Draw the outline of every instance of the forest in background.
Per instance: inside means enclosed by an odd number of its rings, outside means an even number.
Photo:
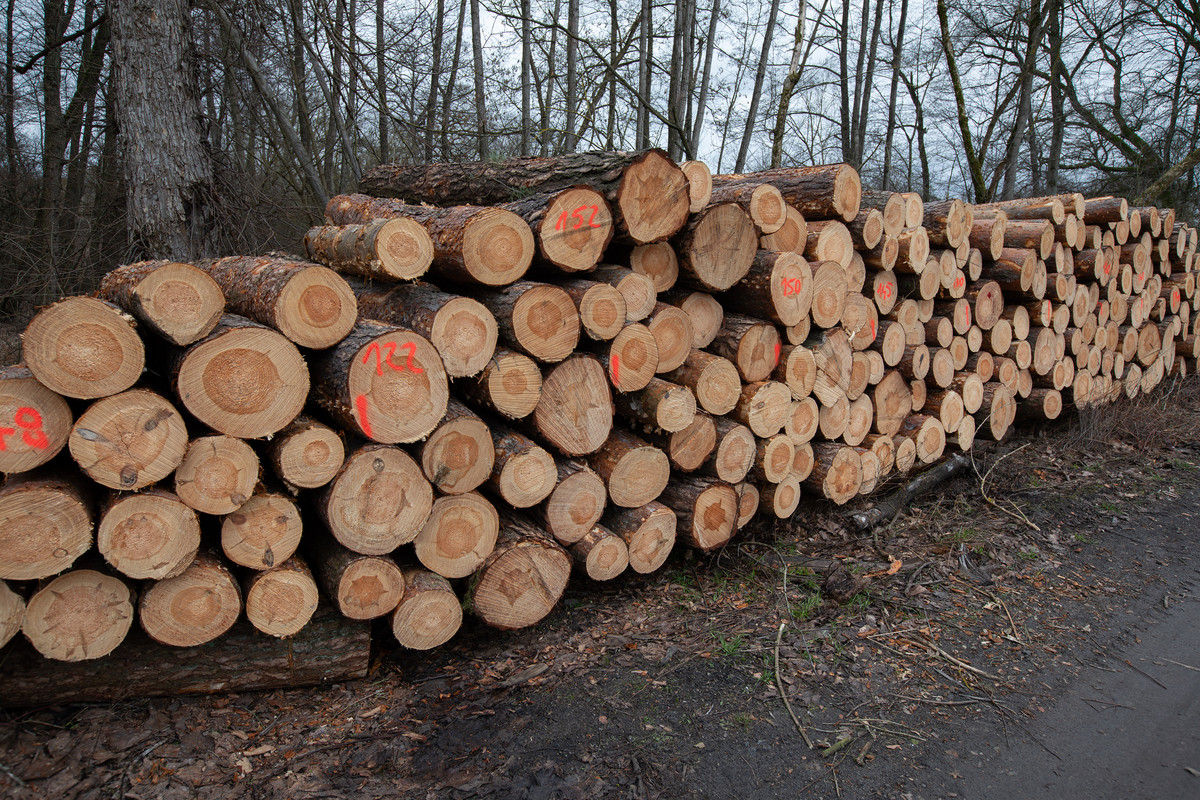
[[[134,258],[293,250],[330,195],[353,189],[363,171],[376,163],[490,159],[588,150],[663,147],[676,159],[703,159],[716,173],[845,160],[859,169],[867,186],[975,201],[1078,190],[1173,206],[1194,220],[1200,155],[1200,6],[1186,0],[974,0],[700,0],[286,0],[274,4],[245,0],[45,0],[42,4],[6,0],[3,100],[4,152],[0,314],[20,320],[35,305],[92,288],[105,271]],[[172,193],[184,244],[168,247],[145,221],[149,205]],[[188,175],[183,192],[160,176]],[[169,152],[175,144],[195,140],[181,159]],[[167,29],[164,40],[146,25]]]

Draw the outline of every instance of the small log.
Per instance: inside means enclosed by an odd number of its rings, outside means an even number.
[[[331,480],[344,460],[345,450],[342,440],[334,429],[307,416],[300,416],[273,437],[266,449],[266,460],[277,477],[289,486],[304,489],[318,488]]]
[[[425,274],[432,264],[434,253],[433,241],[425,227],[415,220],[404,218],[377,219],[368,223],[337,226],[315,226],[308,231],[304,238],[304,254],[308,260],[328,266],[341,273],[390,281],[414,280]]]
[[[629,549],[624,539],[598,523],[578,541],[570,545],[569,552],[576,567],[591,579],[597,581],[611,580],[621,574],[629,565]]]
[[[788,519],[793,515],[799,506],[802,495],[801,483],[794,475],[789,475],[777,484],[764,484],[759,490],[759,506],[768,509],[777,519]]]
[[[576,355],[553,367],[543,381],[541,395],[531,419],[540,436],[565,455],[578,456],[594,452],[607,440],[613,421],[612,397],[604,370],[596,358],[583,355]]]
[[[906,218],[906,204],[903,196],[899,193],[880,191],[863,188],[861,193],[860,216],[863,210],[871,209],[881,211],[882,233],[888,235],[895,235],[905,226]]]
[[[133,617],[132,593],[128,585],[119,578],[89,569],[78,569],[66,573],[43,586],[29,598],[22,621],[22,631],[33,648],[45,658],[65,662],[92,660],[108,655],[124,640],[132,625]]]
[[[221,526],[221,546],[225,557],[236,564],[257,570],[269,569],[284,562],[294,554],[299,546],[303,527],[298,507],[284,494],[259,490],[234,512],[225,516]]]
[[[186,346],[208,335],[217,324],[225,308],[225,298],[220,288],[210,276],[190,264],[166,261],[144,261],[119,267],[106,274],[101,280],[97,296],[120,307],[167,341],[178,346]]]
[[[756,451],[756,440],[752,430],[727,417],[717,417],[714,421],[717,430],[718,442],[712,459],[698,470],[699,474],[709,477],[714,477],[731,484],[742,482],[753,464]]]
[[[556,286],[528,281],[520,281],[496,290],[479,291],[476,298],[496,317],[500,339],[508,346],[544,363],[557,363],[573,352],[580,338],[580,318],[574,302],[568,293]]]
[[[1117,222],[1128,218],[1129,212],[1129,206],[1126,198],[1119,198],[1111,197],[1090,198],[1085,200],[1083,218],[1088,225],[1095,225]]]
[[[762,381],[748,384],[743,387],[738,403],[729,415],[733,419],[749,427],[754,434],[762,438],[773,436],[781,430],[791,413],[791,393],[785,384],[774,381]]]
[[[499,516],[493,504],[475,491],[462,494],[438,497],[434,502],[426,523],[413,541],[414,553],[425,568],[446,578],[463,578],[469,576],[479,567],[494,548],[499,530]]]
[[[444,420],[417,449],[423,473],[433,486],[444,494],[460,494],[474,490],[488,479],[494,465],[494,451],[489,426],[466,406],[454,398],[450,398]]]
[[[145,359],[144,345],[136,329],[134,319],[115,305],[102,300],[82,296],[67,298],[39,311],[26,327],[22,335],[22,350],[26,365],[39,382],[58,394],[77,399],[95,399],[109,396],[128,390],[141,376]]]
[[[614,405],[618,413],[636,426],[671,433],[682,430],[690,425],[696,413],[696,397],[689,387],[677,385],[655,377],[645,388],[637,392],[620,393],[614,399]]]
[[[875,417],[874,407],[869,395],[863,394],[850,402],[847,424],[842,436],[842,440],[851,445],[859,445],[871,430]]]
[[[680,168],[688,178],[689,186],[690,213],[697,213],[707,206],[711,199],[713,189],[711,170],[701,161],[686,161],[679,164]]]
[[[758,249],[758,239],[753,222],[737,204],[723,203],[710,206],[703,211],[689,218],[672,243],[678,255],[680,273],[706,291],[725,291],[736,285],[748,272]]]
[[[761,497],[759,489],[753,483],[743,482],[734,487],[738,493],[739,503],[738,518],[736,527],[739,531],[752,521],[759,509]]]
[[[604,445],[588,457],[588,463],[605,482],[611,502],[622,507],[639,507],[659,496],[670,477],[670,466],[668,458],[662,450],[619,428],[614,428]]]
[[[660,449],[666,454],[672,468],[682,472],[692,472],[699,468],[712,454],[716,447],[717,439],[715,422],[712,416],[703,412],[696,412],[692,421],[687,427],[673,433],[644,433],[646,440]]]
[[[598,522],[607,505],[607,488],[600,476],[581,461],[565,459],[556,459],[557,483],[549,496],[531,512],[537,521],[560,543],[567,544],[577,541]]]
[[[898,436],[911,439],[916,446],[916,457],[922,463],[931,463],[939,459],[944,451],[946,440],[945,431],[940,422],[932,416],[921,414],[913,414],[907,419]]]
[[[542,376],[535,362],[525,355],[499,347],[479,375],[457,382],[454,387],[463,396],[478,405],[496,412],[510,419],[518,419],[528,416],[536,407],[541,394]]]
[[[777,232],[783,225],[787,217],[787,205],[778,189],[769,184],[745,184],[725,184],[711,189],[710,205],[725,203],[733,203],[741,207],[750,219],[759,235],[767,235]]]
[[[58,454],[68,442],[73,420],[71,409],[63,397],[40,383],[28,368],[21,365],[0,368],[0,473],[13,474],[31,470],[47,462]]]
[[[709,346],[709,351],[734,363],[743,381],[750,383],[764,380],[772,374],[778,362],[782,346],[782,341],[775,326],[764,321],[740,315],[726,314],[720,331]]]
[[[659,299],[681,309],[689,318],[693,334],[692,349],[702,349],[710,344],[721,328],[724,316],[724,306],[712,295],[707,293],[683,290],[673,290],[663,294]]]
[[[175,492],[185,504],[205,514],[222,515],[231,513],[248,500],[259,481],[260,466],[258,457],[252,448],[243,440],[223,435],[213,435],[192,440],[175,472],[174,483]]]
[[[692,350],[679,367],[663,375],[664,379],[672,383],[690,388],[695,396],[696,403],[707,412],[716,415],[726,414],[736,405],[741,389],[741,384],[736,366],[729,359],[699,350]]]
[[[623,539],[627,546],[629,568],[642,575],[653,572],[662,566],[676,542],[677,516],[672,509],[656,500],[638,508],[625,509],[614,507],[610,508],[603,517],[604,526]]]
[[[341,615],[351,620],[365,620],[378,618],[393,611],[404,593],[404,578],[402,572],[389,555],[363,555],[346,548],[329,535],[318,535],[305,540],[309,551],[309,561],[326,596],[332,600]]]
[[[862,470],[861,457],[852,447],[831,443],[818,443],[813,446],[814,461],[812,470],[803,485],[822,494],[826,498],[839,505],[843,505],[858,494],[862,480]]]
[[[589,274],[590,279],[608,284],[620,292],[625,302],[627,323],[637,322],[643,319],[653,310],[656,300],[657,287],[655,281],[649,276],[626,267],[611,265],[601,265]],[[664,247],[674,255],[669,245],[652,245],[646,247]]]
[[[404,569],[404,593],[393,615],[391,626],[393,634],[402,646],[416,650],[426,650],[438,647],[450,640],[461,627],[463,615],[461,603],[447,580],[435,573],[415,567]]]
[[[795,453],[795,445],[785,432],[768,438],[756,440],[756,453],[750,471],[747,476],[752,481],[759,484],[767,483],[777,484],[784,480],[791,472]]]
[[[534,625],[545,617],[555,606],[565,590],[571,567],[570,556],[551,536],[524,517],[510,513],[502,513],[500,532],[496,547],[476,573],[467,596],[469,607],[486,624],[504,630],[514,630]]]
[[[819,416],[819,429],[821,438],[831,441],[841,438],[849,425],[850,409],[849,401],[844,392],[834,398],[832,402],[821,404]]]
[[[151,391],[136,389],[94,402],[75,422],[68,443],[71,457],[91,479],[111,489],[135,490],[165,479],[180,464],[187,446],[187,433],[182,416],[166,399]]]
[[[92,546],[93,511],[87,483],[66,471],[39,471],[10,477],[0,490],[0,579],[17,581],[47,578],[67,569]]]
[[[878,339],[879,321],[877,307],[871,300],[859,293],[851,291],[846,295],[840,324],[847,335],[853,351],[864,351]]]
[[[613,339],[626,325],[627,310],[624,297],[618,289],[606,283],[582,279],[573,279],[558,284],[574,301],[583,331],[591,340],[606,341]]]
[[[877,246],[884,234],[885,230],[883,214],[877,209],[866,209],[860,208],[860,212],[847,226],[852,235],[854,248],[870,250]]]
[[[956,432],[965,413],[963,400],[959,394],[951,389],[931,391],[928,395],[922,411],[931,415],[936,415],[946,434],[951,434]]]
[[[914,439],[902,436],[896,437],[895,463],[897,472],[904,474],[910,471],[917,462],[917,447]]]
[[[792,403],[789,418],[785,423],[784,430],[795,442],[800,443],[811,441],[819,430],[820,416],[819,406],[814,398],[806,397]]]
[[[24,616],[26,605],[24,598],[15,592],[5,583],[0,580],[0,648],[2,648],[20,631]]]
[[[351,451],[337,476],[326,486],[315,492],[313,504],[335,538],[346,547],[366,555],[382,555],[414,539],[428,518],[433,503],[432,488],[413,459],[398,447],[367,443]]]
[[[97,530],[96,548],[111,566],[130,578],[155,580],[177,576],[188,567],[198,552],[201,538],[200,524],[195,512],[175,495],[162,489],[151,488],[139,493],[114,496],[102,509]]]
[[[212,553],[201,552],[182,575],[153,583],[142,592],[138,605],[138,618],[142,628],[150,637],[161,644],[177,647],[194,647],[216,639],[229,630],[237,620],[242,610],[242,598],[239,586],[227,565]]]
[[[774,233],[760,237],[759,242],[760,249],[782,252],[791,252],[799,255],[803,255],[807,240],[807,223],[800,211],[788,204],[784,224]]]
[[[735,532],[739,515],[740,499],[734,486],[723,481],[691,475],[687,476],[673,476],[659,500],[675,511],[677,518],[677,538],[690,546],[707,552],[722,546],[730,540]]]
[[[659,359],[657,344],[649,328],[640,323],[631,323],[624,326],[608,345],[604,357],[607,368],[607,375],[613,387],[620,392],[636,391],[645,388],[656,375]]]
[[[659,301],[651,315],[647,318],[646,325],[654,338],[658,355],[658,365],[655,371],[660,374],[678,368],[686,359],[691,350],[694,337],[690,319],[687,313],[681,309]]]
[[[500,425],[492,425],[490,431],[494,452],[494,462],[488,484],[505,502],[516,508],[527,508],[535,505],[546,499],[553,490],[557,480],[555,461],[549,452],[521,433]]]
[[[308,367],[295,345],[280,333],[242,317],[226,313],[211,334],[175,355],[171,371],[172,385],[183,406],[195,417],[216,431],[241,438],[259,438],[279,431],[298,415],[307,398],[310,387]]]
[[[893,518],[917,496],[966,471],[970,464],[969,459],[959,453],[940,464],[925,471],[895,492],[877,503],[872,508],[852,514],[850,518],[859,531],[866,532]]]
[[[289,638],[300,632],[309,622],[318,608],[318,589],[316,581],[306,562],[297,555],[274,567],[247,575],[242,583],[246,619],[260,632],[278,638]]]
[[[813,323],[822,328],[832,328],[838,325],[841,321],[845,306],[845,300],[848,289],[845,270],[838,262],[828,261],[820,261],[811,263],[812,275],[812,295],[811,314]]]
[[[627,250],[619,246],[609,249],[609,255],[622,263],[627,263],[632,272],[649,279],[656,293],[667,291],[674,287],[679,277],[679,259],[674,247],[667,241],[634,246]]]

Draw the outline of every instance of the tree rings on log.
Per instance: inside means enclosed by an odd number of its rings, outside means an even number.
[[[725,203],[710,206],[687,221],[687,225],[674,241],[681,271],[707,291],[725,291],[736,285],[749,271],[758,249],[758,238],[753,224],[744,211],[736,204]]]
[[[807,223],[800,211],[788,204],[783,225],[777,231],[759,238],[759,249],[783,252],[789,252],[803,256],[807,240]]]
[[[566,272],[579,272],[591,269],[597,263],[612,238],[614,225],[610,206],[599,192],[581,185],[555,192],[536,195],[509,203],[503,207],[522,217],[530,226],[536,237],[541,258]]]
[[[599,475],[580,461],[556,459],[558,482],[552,492],[536,510],[536,516],[544,524],[546,531],[562,544],[567,544],[577,541],[598,522],[607,505],[607,487]]]
[[[404,579],[401,571],[391,557],[386,555],[370,556],[356,553],[343,546],[329,535],[318,535],[305,538],[310,554],[309,559],[324,592],[335,604],[339,613],[349,619],[364,620],[377,618],[393,611],[404,593]]]
[[[307,564],[300,557],[293,557],[268,570],[250,574],[244,582],[245,616],[258,631],[277,638],[285,638],[296,635],[306,626],[318,608],[319,596],[317,584]]]
[[[611,265],[602,265],[588,275],[590,279],[606,283],[614,287],[622,294],[626,308],[626,322],[631,323],[640,321],[650,314],[655,305],[658,288],[651,276],[626,267]],[[651,245],[646,247],[664,247],[674,255],[669,244]]]
[[[293,501],[281,493],[259,492],[250,497],[243,505],[223,519],[221,527],[221,546],[226,557],[235,564],[258,570],[268,569],[283,563],[295,553],[299,545],[303,528],[299,510]]]
[[[597,341],[607,341],[613,339],[626,325],[627,310],[624,297],[618,289],[606,283],[580,279],[561,282],[560,286],[573,298],[584,333],[590,338]]]
[[[629,267],[633,272],[649,279],[653,285],[655,293],[666,292],[676,285],[679,275],[679,259],[675,249],[668,241],[635,246],[629,252],[628,257]]]
[[[671,473],[668,458],[662,450],[621,429],[614,429],[605,443],[587,459],[589,464],[606,484],[609,498],[615,505],[628,508],[641,506],[657,498],[668,482]]]
[[[677,476],[669,482],[659,500],[674,510],[678,518],[677,536],[689,545],[703,551],[710,551],[726,544],[735,532],[740,510],[740,499],[734,486],[723,481],[693,476]]]
[[[700,350],[692,350],[680,367],[662,376],[672,383],[692,389],[696,402],[704,411],[717,416],[727,414],[736,406],[741,390],[741,382],[737,368],[729,359]]]
[[[414,539],[426,522],[433,503],[432,489],[411,457],[396,446],[366,445],[350,453],[338,476],[318,493],[317,508],[336,539],[351,550],[369,555],[383,555]]]
[[[689,209],[691,213],[697,213],[709,204],[713,190],[711,170],[703,161],[683,161],[678,165],[689,181]]]
[[[714,475],[721,480],[731,484],[742,482],[753,464],[756,452],[756,439],[751,429],[726,417],[720,417],[715,420],[718,437],[718,444],[711,463],[704,466],[702,472]]]
[[[345,449],[341,438],[335,430],[309,417],[299,417],[274,436],[267,450],[268,461],[279,478],[290,486],[303,489],[310,489],[322,486],[331,480],[344,461]]]
[[[673,433],[685,429],[692,421],[696,413],[696,400],[691,388],[680,386],[655,377],[645,388],[636,392],[620,393],[613,399],[617,412],[637,426]]]
[[[781,430],[791,413],[791,393],[786,385],[775,381],[763,381],[744,385],[738,403],[729,416],[750,428],[754,435],[763,438],[773,436]]]
[[[537,406],[542,390],[542,376],[535,362],[525,355],[498,347],[492,358],[479,375],[456,383],[456,389],[469,399],[510,419],[518,419],[530,415]]]
[[[689,292],[685,290],[676,292],[669,292],[661,296],[663,300],[679,308],[687,314],[691,325],[693,337],[691,346],[695,349],[701,349],[707,347],[717,335],[723,323],[724,307],[715,297],[705,292]]]
[[[802,496],[800,481],[794,475],[787,475],[779,483],[767,483],[761,487],[759,500],[760,504],[768,508],[777,519],[786,519],[791,517],[798,507]]]
[[[93,530],[92,510],[84,483],[64,472],[27,473],[10,477],[0,490],[0,580],[37,580],[55,575],[67,569],[82,555],[91,549]]]
[[[612,580],[625,571],[629,563],[628,547],[624,539],[598,523],[578,541],[569,546],[569,551],[575,565],[591,579],[597,581]]]
[[[32,646],[47,659],[70,662],[97,659],[109,654],[124,640],[132,625],[133,617],[132,595],[128,586],[121,579],[92,570],[83,569],[69,572],[46,584],[28,600],[21,628]]]
[[[187,410],[214,430],[241,438],[260,438],[280,430],[295,418],[303,407],[310,388],[308,368],[295,345],[278,332],[238,316],[226,314],[212,334],[185,350],[177,361],[174,377],[176,393]]]
[[[194,510],[172,493],[156,489],[149,489],[143,492],[118,496],[103,510],[97,529],[96,548],[110,565],[130,578],[155,580],[177,576],[188,567],[199,550],[201,535],[199,521]]]
[[[451,396],[446,415],[442,422],[419,447],[420,460],[425,477],[440,491],[446,494],[460,494],[474,490],[488,478],[492,471],[495,456],[489,426],[462,403]]]
[[[479,493],[469,492],[464,494],[439,497],[434,502],[428,520],[413,542],[415,554],[424,567],[446,578],[463,578],[473,573],[494,548],[499,530],[499,516],[494,506]]]
[[[64,398],[38,381],[27,367],[20,365],[0,368],[0,473],[13,474],[28,471],[45,463],[58,454],[67,443],[73,420],[72,413]]]
[[[640,323],[631,323],[624,326],[607,347],[607,373],[612,386],[620,392],[630,392],[645,388],[656,375],[659,360],[657,343],[649,328]]]
[[[613,410],[612,397],[604,370],[596,358],[576,354],[552,368],[543,380],[541,395],[533,414],[533,423],[542,437],[566,455],[577,456],[595,452],[607,439],[613,424]]]
[[[744,528],[756,515],[760,506],[761,494],[758,488],[753,483],[744,482],[735,486],[739,499],[739,514],[736,526],[738,530]]]
[[[190,264],[166,261],[147,261],[122,266],[109,272],[102,278],[98,292],[100,298],[118,305],[169,342],[178,346],[186,346],[208,335],[216,325],[224,311],[225,297],[219,286],[209,275]]]
[[[556,464],[549,452],[522,434],[500,425],[492,425],[491,436],[494,448],[494,462],[488,485],[508,504],[516,508],[528,508],[541,502],[553,491],[557,479]]]
[[[646,324],[655,340],[658,356],[658,365],[655,371],[661,374],[675,369],[681,365],[690,353],[694,336],[689,315],[681,309],[665,303],[659,302]]]
[[[304,251],[308,259],[331,267],[343,273],[391,281],[413,280],[425,274],[431,266],[434,254],[433,242],[426,228],[415,220],[400,217],[342,226],[319,226],[311,228],[304,237]]]
[[[202,552],[181,575],[154,583],[143,592],[139,600],[138,615],[142,628],[153,639],[161,644],[178,647],[193,647],[213,640],[228,631],[240,616],[242,598],[238,584],[227,566],[214,555]]]
[[[676,539],[677,516],[672,509],[656,500],[641,507],[629,509],[611,508],[603,518],[604,525],[619,536],[626,542],[630,569],[640,574],[650,573],[660,568],[672,550]]]
[[[94,399],[113,395],[126,390],[138,380],[144,367],[144,346],[131,317],[113,304],[90,297],[77,296],[64,299],[40,311],[27,326],[22,336],[23,355],[28,368],[41,383],[59,394],[76,399]]]
[[[168,476],[180,463],[187,448],[188,438],[182,416],[165,398],[149,390],[132,390],[94,402],[76,421],[68,442],[71,456],[86,474],[101,485],[118,490],[135,490],[157,482]]]
[[[179,498],[193,509],[207,514],[222,515],[233,512],[250,497],[259,480],[260,469],[259,460],[253,449],[243,440],[224,434],[198,438],[190,442],[174,477],[175,491]]]
[[[404,593],[392,617],[392,631],[398,642],[406,648],[417,650],[428,650],[446,643],[460,629],[462,621],[462,606],[449,583],[444,577],[420,568],[406,568],[404,572]]]
[[[534,625],[549,613],[565,591],[571,568],[571,560],[566,551],[547,534],[525,519],[514,514],[501,514],[501,529],[497,545],[476,574],[468,599],[473,612],[488,625],[504,630],[514,630]]]
[[[20,631],[24,616],[26,604],[24,598],[12,590],[7,584],[0,581],[0,648],[2,648]]]

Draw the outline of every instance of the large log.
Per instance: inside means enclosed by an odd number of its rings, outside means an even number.
[[[481,418],[452,396],[448,403],[446,415],[438,426],[417,449],[424,475],[437,490],[446,494],[461,494],[475,489],[491,476],[495,456],[490,428]]]
[[[395,200],[374,198],[363,195],[339,195],[330,199],[325,209],[326,218],[336,225],[368,223],[378,219],[404,218],[413,220],[425,227],[433,243],[433,260],[430,273],[444,279],[481,286],[502,286],[520,279],[528,270],[536,249],[534,238],[528,224],[512,212],[497,208],[484,208],[470,205],[447,208],[408,205]]]
[[[547,363],[558,363],[574,351],[580,337],[580,318],[574,302],[569,294],[557,286],[529,281],[520,281],[496,290],[479,291],[476,297],[495,316],[500,338],[508,346],[525,353],[536,360]]]
[[[722,296],[721,303],[726,308],[758,319],[768,319],[785,326],[794,325],[809,314],[813,299],[813,279],[810,267],[801,255],[759,249],[748,272],[734,289]]]
[[[135,389],[96,401],[75,422],[68,443],[71,457],[91,479],[111,489],[135,490],[157,482],[167,477],[181,463],[188,441],[183,417],[165,398],[149,390]]]
[[[145,359],[144,345],[137,332],[133,318],[111,303],[89,297],[69,297],[39,311],[22,333],[22,347],[25,363],[38,381],[59,394],[76,399],[95,399],[119,393],[131,387],[141,375]]]
[[[862,188],[860,179],[856,170],[848,164],[834,164],[813,166],[778,168],[745,175],[713,176],[714,188],[730,183],[751,181],[772,184],[778,188],[786,201],[808,219],[826,219],[839,218],[849,222],[856,217],[860,209]]]
[[[690,217],[682,230],[673,241],[682,274],[705,291],[725,291],[736,285],[749,271],[758,248],[758,240],[753,223],[740,207],[730,202],[711,206],[699,214]]]
[[[190,442],[182,460],[176,469],[174,479],[175,493],[191,508],[206,514],[219,515],[231,513],[243,504],[251,495],[260,478],[260,466],[258,456],[244,440],[224,435],[214,435],[195,439]]]
[[[29,598],[23,618],[22,631],[29,642],[44,658],[65,662],[85,661],[100,658],[109,654],[124,640],[132,625],[133,617],[132,593],[128,585],[120,579],[91,569],[77,569],[60,576],[42,587]],[[6,661],[6,674],[4,683],[6,690],[10,680]]]
[[[130,578],[155,580],[177,576],[188,567],[199,550],[201,538],[200,524],[195,512],[172,493],[159,489],[151,488],[142,492],[115,496],[102,509],[97,530],[96,548],[110,565]]]
[[[295,553],[300,543],[303,527],[299,509],[291,499],[283,493],[266,491],[260,489],[235,511],[225,516],[221,526],[221,546],[225,557],[235,564],[257,570],[268,569],[283,563]]]
[[[741,207],[753,223],[759,235],[768,235],[777,232],[783,225],[787,217],[787,205],[778,189],[769,184],[745,184],[727,184],[714,188],[710,196],[710,204],[733,203]]]
[[[554,539],[527,519],[516,514],[504,513],[501,517],[501,528],[496,547],[476,573],[466,599],[472,611],[488,625],[505,630],[524,628],[537,623],[553,609],[565,590],[571,568],[570,556]]]
[[[434,253],[433,242],[426,228],[415,220],[404,218],[374,220],[366,223],[335,226],[317,226],[310,229],[304,237],[304,254],[309,260],[326,265],[342,273],[390,281],[411,280],[421,277],[431,266]]]
[[[138,619],[144,631],[153,639],[161,644],[177,647],[193,647],[214,640],[229,630],[240,616],[242,598],[239,585],[226,564],[212,553],[201,552],[187,569],[178,576],[153,583],[141,593],[138,604]]]
[[[248,574],[243,578],[242,589],[245,600],[245,617],[257,630],[272,637],[283,638],[294,636],[308,624],[318,607],[318,586],[306,562],[298,556],[293,557],[269,569]]]
[[[553,367],[544,378],[540,398],[532,416],[532,423],[539,435],[565,455],[578,456],[594,452],[606,441],[613,424],[613,410],[612,397],[604,369],[595,358],[584,355],[575,355]]]
[[[614,225],[611,208],[603,196],[592,188],[580,185],[560,190],[529,195],[500,206],[520,217],[530,226],[538,243],[538,254],[542,260],[568,273],[585,271],[595,266],[613,237]]]
[[[494,548],[499,530],[499,517],[494,505],[477,492],[438,497],[434,502],[428,520],[413,542],[415,555],[424,567],[446,578],[463,578],[473,573]]]
[[[21,365],[0,368],[0,473],[13,474],[33,469],[47,462],[59,453],[67,443],[73,420],[71,409],[61,395],[49,389],[36,379],[28,368]]]
[[[197,261],[196,266],[209,274],[222,290],[230,311],[276,329],[290,340],[306,348],[323,349],[336,344],[352,329],[357,315],[355,298],[345,279],[326,267],[307,262],[272,256],[252,257],[234,256],[220,259]]]
[[[107,273],[101,280],[97,296],[120,307],[172,344],[185,347],[209,334],[218,322],[225,308],[225,298],[220,288],[210,276],[190,264],[166,261],[144,261],[119,267]]]
[[[613,507],[604,516],[604,525],[624,540],[627,546],[629,566],[633,571],[642,574],[653,572],[663,564],[673,548],[676,539],[677,517],[672,509],[656,500],[638,508],[626,509]]]
[[[510,419],[522,418],[532,413],[538,404],[542,387],[542,376],[535,361],[524,355],[504,348],[498,348],[479,375],[456,382],[454,390],[477,405],[494,411]]]
[[[758,319],[732,314],[726,314],[720,331],[709,346],[709,351],[733,362],[742,378],[746,382],[762,381],[769,377],[778,363],[782,346],[782,341],[777,328],[773,325]]]
[[[393,615],[391,627],[393,634],[401,645],[410,649],[425,650],[437,647],[449,641],[462,625],[462,607],[449,582],[443,577],[427,570],[411,567],[404,570],[405,591]]]
[[[690,183],[685,173],[661,150],[653,149],[640,152],[593,152],[564,154],[551,157],[523,157],[485,162],[377,166],[364,175],[359,187],[362,192],[445,206],[456,203],[494,204],[507,202],[532,192],[548,192],[585,184],[602,193],[611,204],[618,231],[636,243],[656,242],[667,238],[682,226],[688,216],[690,205]]]

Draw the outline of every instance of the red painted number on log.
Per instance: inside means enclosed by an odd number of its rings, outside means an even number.
[[[876,322],[875,320],[869,320],[869,325],[871,333],[871,339],[872,343],[877,337]]]
[[[783,297],[785,297],[802,294],[802,278],[782,278]]]
[[[368,418],[368,399],[365,394],[359,394],[355,399],[356,410],[358,415],[360,428],[368,438],[373,438],[372,431]]]
[[[619,384],[619,357],[616,353],[611,356],[611,368],[612,380],[615,385]]]
[[[382,351],[378,342],[372,342],[368,347],[364,356],[363,363],[368,364],[373,353],[375,357],[377,374],[382,377],[384,364],[396,371],[410,370],[416,373],[423,373],[423,369],[413,363],[413,358],[416,348],[415,342],[408,342],[398,346],[406,352],[407,356],[403,365],[398,365],[391,360],[397,348],[397,343],[388,341],[384,346],[387,350],[386,356],[382,356]]]
[[[955,288],[962,288],[965,284],[965,279],[963,275],[958,275],[954,283]]]
[[[30,407],[19,407],[14,415],[14,423],[17,428],[5,427],[0,427],[0,452],[7,451],[7,437],[15,434],[18,428],[22,431],[22,441],[29,447],[36,449],[46,449],[50,444],[49,440],[42,428],[43,418],[37,410]]]
[[[555,225],[555,230],[561,231],[569,229],[577,230],[585,226],[592,228],[598,228],[603,227],[594,220],[600,209],[597,205],[582,205],[569,212],[564,210]],[[584,213],[590,209],[591,212],[586,221],[584,219]],[[576,220],[574,225],[568,225],[569,218]]]
[[[891,283],[886,282],[879,284],[876,288],[876,294],[881,299],[887,300],[893,295],[894,289]]]
[[[775,347],[775,352],[774,361],[775,365],[778,365],[780,359],[781,349],[781,342],[776,342]]]

